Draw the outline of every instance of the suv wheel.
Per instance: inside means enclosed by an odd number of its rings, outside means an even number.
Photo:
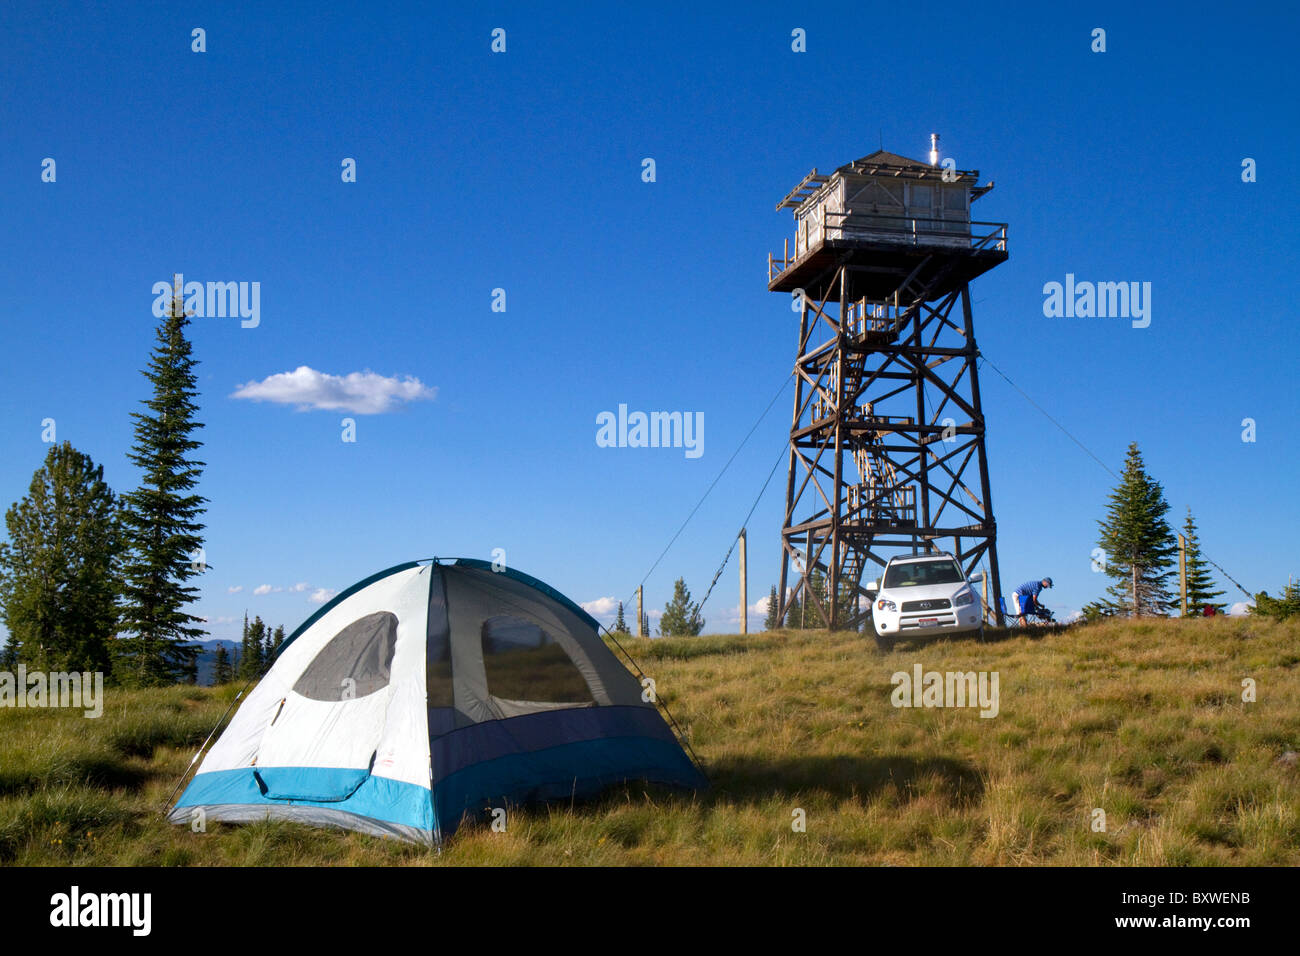
[[[894,646],[894,639],[892,635],[882,635],[873,631],[876,645],[881,650],[885,652],[891,652]]]

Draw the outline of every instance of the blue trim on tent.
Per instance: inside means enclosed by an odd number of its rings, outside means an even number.
[[[344,600],[369,585],[383,578],[401,571],[420,566],[419,562],[409,561],[389,568],[371,575],[347,588],[322,606],[307,619],[287,638],[282,642],[277,652],[277,657],[297,638],[324,615]]]
[[[542,593],[563,605],[577,615],[599,633],[601,626],[591,615],[565,595],[539,579],[523,572],[507,567],[497,570],[492,563],[481,559],[463,558],[445,559],[454,562],[452,566],[463,566],[503,574]]]
[[[263,795],[271,799],[292,802],[338,802],[346,800],[361,786],[370,775],[370,768],[254,767],[254,775]]]
[[[433,831],[434,825],[429,788],[370,774],[345,800],[274,799],[264,795],[255,771],[273,769],[248,767],[198,774],[186,789],[176,807],[234,804],[274,806],[307,806],[339,810],[382,821]],[[273,768],[282,788],[290,787],[301,792],[320,792],[338,784],[343,775],[356,774],[357,770],[346,768],[286,768]]]

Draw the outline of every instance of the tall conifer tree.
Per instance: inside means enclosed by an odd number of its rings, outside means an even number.
[[[1137,443],[1130,443],[1119,485],[1110,496],[1107,517],[1098,523],[1100,531],[1098,543],[1106,558],[1104,572],[1114,581],[1103,598],[1083,609],[1087,618],[1114,614],[1134,616],[1167,615],[1171,607],[1170,578],[1176,574],[1176,538],[1165,517],[1169,509],[1162,487],[1147,474]]]
[[[1183,530],[1185,541],[1185,568],[1188,610],[1189,615],[1203,614],[1206,607],[1213,607],[1216,613],[1223,613],[1226,607],[1225,603],[1213,600],[1223,596],[1224,592],[1213,590],[1215,584],[1207,563],[1201,553],[1196,525],[1189,506]]]
[[[174,291],[171,310],[157,326],[156,344],[144,374],[153,389],[141,412],[135,412],[134,442],[127,458],[143,472],[141,486],[125,496],[123,523],[130,552],[125,565],[121,622],[127,636],[116,641],[121,661],[120,678],[143,687],[196,680],[197,639],[205,634],[199,618],[183,610],[198,596],[198,589],[186,583],[204,571],[200,517],[207,500],[194,492],[204,464],[192,457],[201,444],[192,434],[204,425],[196,420],[198,393],[194,359],[185,331],[188,322],[179,288]]]

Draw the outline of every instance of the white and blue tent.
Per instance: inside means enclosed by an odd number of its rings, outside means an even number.
[[[188,825],[200,809],[207,820],[241,822],[277,818],[439,844],[465,817],[508,804],[593,795],[609,785],[634,779],[698,790],[708,785],[652,702],[642,701],[642,686],[599,637],[597,622],[572,601],[530,576],[471,559],[402,564],[377,573],[339,594],[285,640],[273,664],[208,753],[168,818]]]

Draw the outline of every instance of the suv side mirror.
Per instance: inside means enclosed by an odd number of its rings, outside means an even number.
[[[867,584],[865,590],[870,593],[876,592],[880,589],[878,580],[874,580]]]
[[[968,582],[980,582],[984,580],[985,576],[984,571],[977,571],[968,577]]]

